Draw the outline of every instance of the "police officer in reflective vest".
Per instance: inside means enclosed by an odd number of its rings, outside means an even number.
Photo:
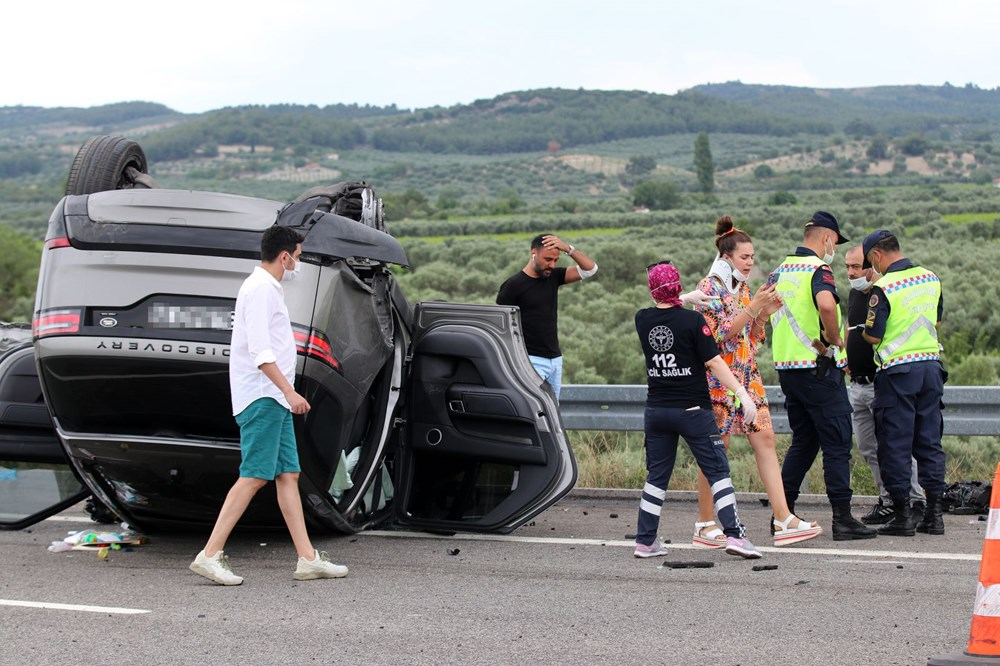
[[[941,499],[945,486],[945,457],[942,446],[943,422],[941,403],[946,375],[941,364],[937,329],[943,309],[942,292],[939,279],[933,272],[915,265],[903,255],[896,237],[888,230],[876,230],[863,240],[864,268],[872,267],[882,275],[871,290],[863,337],[874,346],[876,365],[874,410],[878,445],[878,459],[883,482],[892,499],[894,519],[878,528],[880,534],[912,537],[916,531],[939,535],[944,534]],[[926,510],[918,524],[910,512],[911,456],[916,460],[919,481],[926,493]]]
[[[851,514],[850,466],[852,445],[851,409],[845,385],[843,368],[846,364],[838,296],[831,267],[836,245],[849,242],[840,232],[836,218],[828,212],[818,211],[807,221],[802,245],[776,268],[769,280],[776,280],[776,291],[783,299],[783,306],[771,316],[773,356],[792,432],[792,441],[782,466],[782,481],[790,510],[799,494],[800,487],[819,451],[823,452],[824,481],[833,512],[832,531],[834,540],[868,539],[876,536],[876,531],[857,520]]]

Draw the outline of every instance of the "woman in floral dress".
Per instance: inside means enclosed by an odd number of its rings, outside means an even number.
[[[764,324],[782,304],[772,285],[764,285],[751,297],[747,276],[754,263],[753,241],[746,232],[736,229],[730,216],[724,215],[716,222],[716,244],[719,254],[708,276],[701,281],[698,288],[712,300],[710,304],[698,306],[720,347],[720,355],[749,394],[757,407],[756,419],[746,424],[733,395],[709,371],[708,380],[714,414],[727,449],[732,435],[746,435],[754,452],[758,470],[774,514],[773,522],[774,542],[777,547],[815,538],[823,531],[817,524],[804,521],[794,515],[785,498],[775,445],[775,438],[764,388],[755,355],[765,338]],[[725,546],[725,537],[713,521],[713,493],[705,477],[698,472],[699,516],[691,543],[697,547],[718,548]]]

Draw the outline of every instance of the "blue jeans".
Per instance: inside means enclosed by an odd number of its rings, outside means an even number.
[[[562,380],[563,357],[549,358],[529,355],[529,359],[533,367],[542,379],[549,383],[557,400],[559,399]]]

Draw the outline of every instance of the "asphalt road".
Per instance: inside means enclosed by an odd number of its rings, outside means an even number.
[[[235,571],[247,579],[241,587],[218,587],[188,571],[187,565],[203,544],[204,534],[158,534],[130,552],[113,552],[103,561],[94,552],[49,553],[45,548],[71,531],[91,527],[76,508],[23,532],[0,532],[0,656],[2,664],[124,663],[177,664],[403,663],[524,664],[628,663],[647,664],[925,664],[932,655],[960,653],[967,643],[985,525],[973,516],[946,515],[946,535],[833,543],[828,534],[798,547],[773,549],[765,532],[769,511],[743,494],[739,511],[765,558],[753,561],[689,547],[695,504],[675,495],[669,496],[660,535],[673,541],[668,557],[641,560],[631,557],[637,502],[628,494],[599,498],[575,493],[508,537],[442,536],[385,530],[344,537],[314,535],[315,544],[352,569],[346,580],[293,581],[295,555],[286,533],[236,533],[227,548]],[[829,507],[800,502],[800,512],[829,528]],[[710,561],[712,568],[664,568],[664,561]],[[70,608],[31,607],[24,602],[74,605]],[[777,570],[753,571],[760,564],[777,564]]]

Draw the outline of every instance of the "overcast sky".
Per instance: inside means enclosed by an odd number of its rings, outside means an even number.
[[[188,113],[246,104],[313,104],[354,103],[419,108],[470,102],[511,91],[547,87],[647,91],[671,94],[702,83],[731,81],[831,88],[900,84],[1000,86],[1000,2],[987,0],[836,0],[828,2],[719,0],[709,1],[467,0],[337,0],[114,2],[67,0],[18,0],[4,4],[0,59],[0,106],[84,107],[131,100],[154,101]]]

